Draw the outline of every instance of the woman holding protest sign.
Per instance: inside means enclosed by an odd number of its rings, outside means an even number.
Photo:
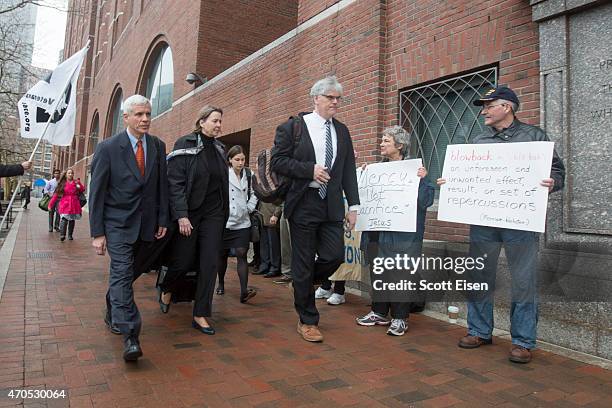
[[[416,232],[382,231],[366,231],[361,234],[361,249],[365,251],[366,259],[370,266],[370,276],[372,282],[380,277],[373,272],[373,260],[380,257],[393,258],[398,254],[419,257],[421,253],[427,208],[432,205],[434,197],[434,186],[426,179],[427,171],[424,167],[420,167],[416,173],[420,179],[418,191]],[[365,326],[381,325],[385,326],[390,325],[387,334],[398,336],[403,335],[407,329],[406,320],[409,314],[411,305],[410,299],[395,299],[389,294],[373,294],[371,311],[366,315],[356,319],[358,325]],[[384,162],[396,161],[409,159],[410,141],[410,136],[401,126],[393,126],[384,130],[380,147]],[[387,317],[390,313],[391,319]]]

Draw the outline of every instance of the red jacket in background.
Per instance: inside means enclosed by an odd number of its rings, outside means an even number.
[[[59,214],[82,214],[79,198],[79,194],[85,191],[84,186],[78,181],[67,181],[65,185],[63,195],[60,199],[58,209]],[[57,189],[49,203],[49,209],[51,210],[54,206],[56,201],[58,200]]]

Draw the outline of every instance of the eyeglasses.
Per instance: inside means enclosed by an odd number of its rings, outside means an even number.
[[[320,95],[323,96],[329,100],[332,101],[336,100],[337,102],[341,102],[342,100],[342,96],[336,96],[323,94],[324,95]]]

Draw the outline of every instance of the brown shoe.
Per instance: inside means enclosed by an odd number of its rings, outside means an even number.
[[[309,325],[298,322],[297,331],[303,338],[305,340],[311,342],[323,342],[323,337],[321,333],[316,325]]]
[[[492,344],[492,339],[485,339],[477,336],[467,335],[462,337],[458,343],[458,346],[461,348],[470,349],[477,348],[484,345]]]
[[[532,354],[531,354],[530,350],[518,345],[513,344],[509,354],[509,360],[512,362],[525,364],[530,362],[532,358]]]

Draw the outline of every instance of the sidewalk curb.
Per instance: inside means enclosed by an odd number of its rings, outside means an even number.
[[[539,340],[537,342],[537,348],[545,351],[575,360],[600,367],[608,370],[612,370],[612,361],[607,359],[591,355],[556,345]],[[425,310],[420,314],[443,321],[448,321],[448,315],[429,310]],[[511,337],[510,332],[494,328],[493,335],[494,336],[510,341]],[[467,321],[464,319],[457,319],[456,325],[468,328],[467,327]]]
[[[2,296],[3,289],[6,279],[8,271],[11,261],[12,255],[16,242],[17,235],[19,230],[20,224],[22,218],[23,212],[18,212],[15,220],[0,250],[0,300]]]

